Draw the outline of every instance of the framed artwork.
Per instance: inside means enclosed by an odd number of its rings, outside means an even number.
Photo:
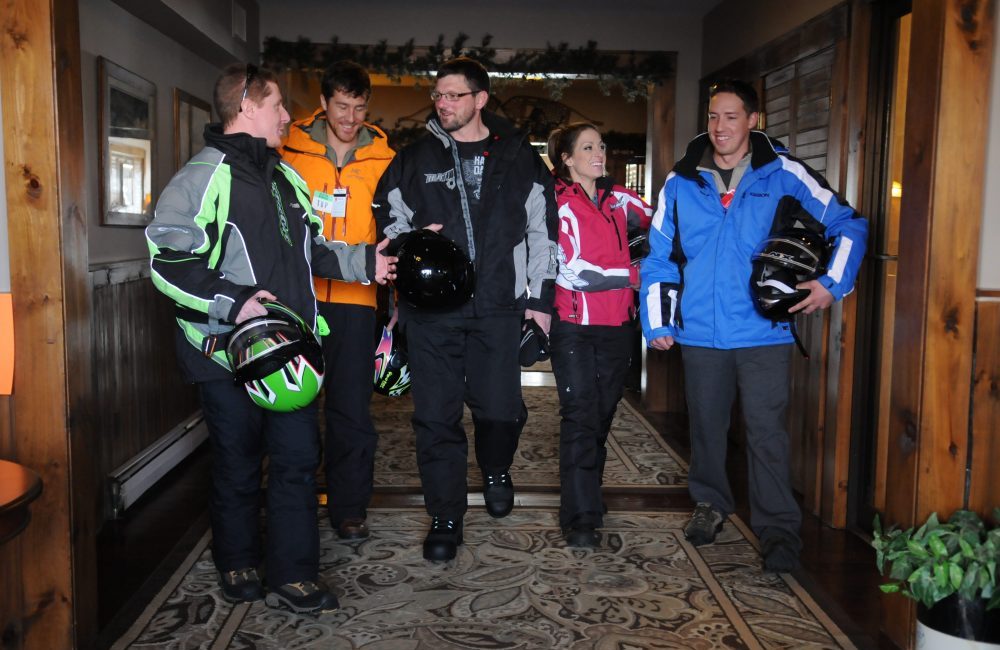
[[[144,227],[151,221],[152,215],[155,160],[155,118],[156,86],[149,81],[102,57],[98,57],[100,90],[99,97],[101,169],[100,208],[103,225]]]
[[[174,88],[173,94],[174,106],[174,164],[175,170],[180,169],[190,158],[204,147],[204,140],[203,136],[205,125],[211,121],[211,108],[209,103],[194,96],[178,88]]]

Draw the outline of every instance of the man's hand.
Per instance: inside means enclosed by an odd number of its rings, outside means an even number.
[[[649,342],[649,346],[655,349],[665,351],[670,349],[674,344],[674,338],[668,335],[664,336],[658,337]]]
[[[383,251],[389,243],[390,239],[384,239],[376,246],[375,253],[375,260],[376,264],[375,277],[376,282],[384,285],[388,281],[395,279],[395,266],[398,258],[394,256],[383,255]]]
[[[796,289],[808,289],[811,293],[803,300],[789,309],[789,313],[800,312],[804,314],[810,314],[819,309],[825,309],[832,305],[834,301],[832,294],[817,280],[812,280],[796,285]]]
[[[543,312],[535,311],[527,308],[524,315],[525,319],[532,319],[538,324],[544,333],[548,336],[551,323],[551,315]]]
[[[434,223],[435,224],[430,224],[424,227],[424,229],[430,230],[435,232],[439,232],[443,229],[443,225],[442,224]]]
[[[239,324],[250,318],[267,315],[267,311],[265,307],[259,303],[262,300],[276,301],[276,296],[265,290],[260,290],[254,294],[244,303],[236,317],[236,324]]]

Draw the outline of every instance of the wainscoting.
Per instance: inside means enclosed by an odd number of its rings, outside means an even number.
[[[173,307],[171,301],[156,290],[149,277],[149,262],[144,259],[101,266],[90,270],[92,292],[93,408],[98,432],[94,476],[105,478],[113,470],[155,443],[172,429],[189,418],[198,409],[196,392],[192,386],[183,385],[176,367]],[[106,518],[111,515],[110,496],[106,488],[101,496]]]

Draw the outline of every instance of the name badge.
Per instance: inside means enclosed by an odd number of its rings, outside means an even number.
[[[348,197],[348,190],[345,188],[336,188],[333,193],[332,198],[332,205],[329,212],[333,218],[342,218],[346,216],[346,208]]]
[[[315,212],[322,213],[328,213],[332,212],[333,206],[333,196],[324,192],[318,190],[313,194],[312,207]]]

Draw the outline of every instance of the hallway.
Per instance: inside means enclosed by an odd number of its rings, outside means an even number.
[[[101,535],[100,599],[101,635],[99,647],[110,647],[133,624],[207,530],[206,498],[209,452],[203,447],[118,522],[109,523]],[[856,535],[822,526],[816,518],[806,515],[803,528],[803,569],[793,575],[823,609],[825,614],[860,648],[894,648],[893,644],[879,635],[878,579],[870,549]],[[610,487],[604,491],[609,513],[630,512],[647,514],[655,520],[665,518],[686,519],[690,504],[684,489],[653,487]],[[385,511],[413,512],[422,517],[422,498],[417,487],[377,487],[372,506],[380,518]],[[644,413],[645,418],[671,447],[685,457],[687,447],[684,423],[674,415]],[[555,486],[534,485],[517,492],[518,508],[526,512],[542,511],[559,502]],[[730,469],[739,502],[745,507],[742,451],[734,446],[731,450]],[[552,377],[546,373],[524,373],[527,384],[548,384]],[[477,512],[478,492],[470,480],[470,523]],[[632,407],[638,407],[637,394],[629,393],[625,398]],[[622,405],[620,414],[633,409]],[[333,586],[339,591],[342,585],[334,581]]]

